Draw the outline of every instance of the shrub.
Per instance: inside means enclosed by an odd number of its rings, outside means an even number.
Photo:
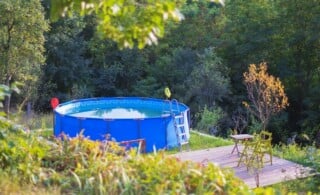
[[[126,152],[116,144],[112,142],[106,146],[106,150],[101,150],[101,143],[79,138],[67,139],[58,143],[56,149],[50,152],[46,160],[48,166],[55,170],[47,180],[48,185],[61,185],[63,192],[73,192],[79,194],[95,194],[99,193],[114,194],[164,194],[174,192],[178,194],[184,193],[186,194],[193,193],[197,194],[212,193],[222,194],[227,193],[249,192],[248,187],[241,181],[233,175],[230,171],[222,170],[218,167],[212,164],[206,166],[188,161],[183,162],[176,158],[165,154],[163,152],[142,155],[135,150],[131,150]]]
[[[41,171],[41,167],[42,159],[46,154],[48,146],[42,143],[35,137],[30,134],[28,134],[21,130],[15,128],[9,124],[4,122],[5,121],[0,121],[2,127],[6,124],[6,128],[1,128],[0,129],[0,168],[7,173],[13,177],[21,182],[27,182],[38,183],[39,175]]]
[[[196,128],[209,134],[214,134],[218,133],[217,127],[220,119],[222,118],[224,114],[221,108],[220,107],[214,108],[208,108],[206,105],[203,110],[199,113],[197,115],[198,118],[200,118],[200,120],[197,124]]]

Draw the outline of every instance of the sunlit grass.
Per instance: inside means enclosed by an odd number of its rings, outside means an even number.
[[[292,145],[287,145],[275,146],[274,149],[274,154],[280,157],[303,165],[316,168],[320,171],[320,150],[316,148],[313,146],[302,147],[296,144],[290,144]]]
[[[231,145],[233,144],[233,141],[231,140],[224,139],[224,138],[207,135],[200,134],[194,131],[191,132],[190,141],[190,146],[191,150],[195,150],[202,149],[210,148],[222,146]]]
[[[31,131],[34,130],[43,130],[52,129],[53,127],[53,115],[52,113],[42,114],[36,114],[34,113],[29,116],[26,115],[26,113],[17,113],[19,114],[15,114],[13,118],[14,122],[23,126],[27,129]]]
[[[312,176],[305,178],[299,178],[294,180],[286,181],[272,185],[271,187],[275,188],[276,189],[280,189],[287,194],[287,193],[292,192],[294,192],[298,194],[307,194],[308,191],[311,194],[318,194],[320,191],[320,175],[314,175],[316,176]]]
[[[274,147],[274,155],[278,156],[285,159],[313,168],[314,172],[314,175],[309,177],[303,178],[299,178],[294,180],[286,181],[276,184],[272,185],[273,188],[281,189],[287,193],[290,192],[295,192],[299,194],[306,194],[306,192],[310,192],[310,194],[318,194],[320,191],[320,177],[319,173],[317,174],[320,170],[320,150],[315,148],[314,146],[301,147],[301,146],[294,144],[290,145],[283,145]]]
[[[190,133],[190,137],[189,144],[190,150],[197,150],[211,148],[223,146],[232,145],[233,143],[233,141],[219,137],[212,136],[199,133],[196,131],[191,131]],[[168,153],[175,153],[180,151],[179,148],[175,148],[173,149],[168,151]],[[188,146],[183,146],[182,150],[186,150],[189,149]]]
[[[48,187],[49,186],[38,185],[22,184],[15,181],[11,179],[12,180],[8,180],[9,177],[4,175],[0,174],[0,194],[10,194],[29,195],[43,195],[60,194],[60,188],[56,186],[52,186]]]

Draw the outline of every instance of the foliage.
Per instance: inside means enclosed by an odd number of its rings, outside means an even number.
[[[231,118],[232,118],[233,126],[233,130],[235,134],[243,134],[244,129],[248,126],[249,122],[249,115],[248,111],[243,108],[244,107],[240,107],[234,111]],[[252,131],[251,132],[252,134]]]
[[[279,12],[279,17],[277,22],[279,26],[278,33],[282,35],[278,37],[279,39],[279,52],[277,55],[280,61],[278,73],[281,73],[282,80],[286,86],[286,89],[290,102],[288,122],[290,130],[300,133],[307,133],[311,138],[315,138],[318,131],[319,118],[319,73],[319,56],[320,30],[320,23],[318,18],[320,17],[320,1],[290,1],[285,0],[278,2]],[[285,51],[287,47],[289,50]]]
[[[252,63],[259,63],[264,60],[270,61],[271,53],[270,53],[274,46],[272,40],[274,33],[275,18],[277,14],[276,8],[274,3],[267,0],[249,0],[245,1],[227,0],[222,10],[223,15],[220,15],[219,20],[225,21],[224,25],[218,26],[222,28],[221,39],[221,46],[219,49],[221,57],[226,60],[228,65],[231,69],[232,81],[234,85],[239,86],[239,80],[245,70],[246,65]]]
[[[170,89],[172,94],[171,98],[178,99],[181,97],[182,99],[186,92],[185,83],[186,79],[190,74],[192,70],[196,65],[197,57],[195,51],[189,48],[176,47],[178,48],[173,48],[164,55],[158,57],[154,63],[154,66],[150,67],[149,71],[148,73],[155,77],[162,87],[168,86]]]
[[[273,143],[288,143],[288,139],[290,139],[295,133],[289,129],[288,125],[287,127],[288,117],[288,113],[286,112],[281,112],[276,115],[272,116],[268,126],[268,130],[269,128],[271,133],[272,132],[273,139]],[[262,127],[259,128],[262,129]],[[261,124],[260,125],[261,127]]]
[[[136,96],[141,94],[133,94],[134,91],[140,91],[138,84],[143,76],[146,75],[146,59],[143,52],[137,49],[128,49],[118,50],[114,43],[108,41],[104,41],[97,37],[94,37],[89,44],[89,50],[92,57],[93,64],[91,64],[93,75],[96,75],[91,79],[92,84],[95,86],[93,96]]]
[[[18,183],[17,181],[11,180],[10,181],[8,180],[9,176],[4,173],[0,171],[0,176],[1,180],[0,181],[0,185],[1,193],[6,194],[15,194],[28,195],[32,194],[34,195],[38,194],[40,195],[44,195],[61,194],[58,186],[53,186],[49,188],[44,186],[37,186],[25,184]]]
[[[307,166],[315,168],[318,172],[320,169],[320,156],[319,154],[320,150],[315,148],[314,146],[310,146],[302,147],[296,144],[291,144],[289,145],[279,145],[275,147],[274,152],[276,155],[281,157],[298,163]]]
[[[6,127],[0,129],[1,138],[0,139],[1,148],[0,149],[0,166],[3,171],[10,175],[16,180],[20,182],[36,183],[40,180],[39,175],[41,171],[40,166],[42,162],[42,158],[46,155],[46,153],[48,146],[40,142],[37,138],[26,133],[19,129],[14,128],[11,124],[7,124]],[[3,120],[1,123],[5,123]]]
[[[109,0],[97,1],[82,1],[78,0],[72,1],[56,0],[52,0],[51,3],[52,6],[51,13],[53,19],[57,19],[61,15],[70,15],[73,11],[83,14],[81,15],[94,13],[97,17],[99,21],[97,27],[100,34],[117,42],[121,48],[126,47],[132,48],[135,44],[140,48],[147,46],[145,45],[157,44],[159,38],[163,36],[166,23],[170,20],[180,21],[184,18],[178,9],[180,2],[172,0],[159,1],[161,0],[153,1],[136,1],[132,0],[122,1]]]
[[[128,152],[117,144],[107,140],[106,142],[92,141],[87,139],[81,135],[74,138],[69,138],[63,135],[59,139],[47,140],[37,136],[37,134],[27,133],[19,129],[13,129],[10,124],[5,121],[0,120],[0,143],[2,147],[0,149],[0,181],[1,192],[17,192],[17,189],[13,190],[11,186],[20,185],[18,189],[29,191],[29,186],[34,185],[34,189],[40,189],[39,193],[50,192],[56,191],[56,186],[60,186],[61,193],[94,194],[100,193],[115,194],[125,193],[134,194],[169,193],[173,191],[180,193],[192,193],[201,194],[213,192],[217,194],[234,193],[250,193],[249,189],[244,183],[234,176],[232,172],[227,170],[221,170],[218,166],[211,164],[205,167],[199,164],[188,161],[182,162],[174,157],[166,156],[163,152],[147,155],[138,154],[134,149]],[[13,181],[7,183],[4,181]]]
[[[244,83],[245,83],[249,99],[252,104],[250,106],[246,101],[244,104],[252,114],[260,120],[262,124],[263,130],[265,129],[270,119],[271,115],[275,114],[279,112],[287,106],[288,106],[288,99],[284,91],[284,88],[279,79],[272,76],[267,73],[267,67],[266,63],[261,63],[258,68],[255,64],[250,64],[248,72],[244,72]]]
[[[255,118],[255,117],[251,115],[250,118],[250,122],[248,126],[247,130],[249,134],[253,134],[259,132],[263,129],[262,123]]]
[[[189,23],[197,24],[197,31],[204,33],[213,29],[213,24],[219,9],[219,5],[208,1],[190,1],[183,11],[187,14],[185,21],[178,26],[171,22],[168,27],[168,34],[157,47],[148,47],[143,50],[131,49],[124,49],[119,51],[114,42],[102,39],[93,31],[98,19],[94,16],[82,18],[74,14],[72,19],[62,19],[52,24],[52,31],[47,34],[48,40],[46,44],[48,59],[39,83],[39,91],[35,105],[39,111],[49,110],[48,100],[54,96],[58,96],[62,102],[74,98],[104,96],[147,96],[163,98],[163,87],[168,86],[172,92],[173,97],[188,104],[196,113],[203,105],[212,100],[223,101],[228,96],[225,92],[229,89],[222,88],[228,83],[227,69],[221,61],[215,54],[214,50],[210,49],[211,35],[206,35],[205,40],[199,36],[197,41],[190,42],[190,33],[193,28]],[[196,70],[200,71],[205,65],[208,79],[212,85],[206,94],[200,96],[201,89],[208,89]],[[190,77],[192,71],[195,76],[199,81],[193,81]],[[222,77],[221,79],[210,76],[211,73]],[[201,88],[196,86],[196,82],[202,82]],[[216,84],[226,81],[221,87]],[[194,10],[199,10],[193,14],[188,14]],[[197,20],[205,20],[198,25]],[[211,89],[215,89],[214,93],[210,93]],[[82,70],[85,70],[85,75]]]
[[[217,166],[210,164],[203,168],[200,164],[195,164],[187,161],[185,162],[181,162],[177,159],[169,158],[159,154],[155,156],[150,155],[146,157],[146,161],[142,158],[131,161],[133,165],[134,170],[139,170],[143,173],[138,175],[140,182],[136,182],[142,184],[141,189],[145,189],[144,191],[148,193],[156,192],[161,194],[173,192],[173,190],[177,193],[184,193],[188,194],[193,193],[197,194],[212,193],[218,194],[231,193],[249,193],[248,189],[237,179],[231,179],[233,174],[227,171],[222,171]],[[144,185],[151,182],[155,185]],[[243,189],[240,188],[241,185]]]
[[[197,115],[200,119],[198,123],[196,128],[209,134],[216,134],[218,133],[219,121],[223,116],[224,113],[220,107],[214,108],[207,108],[207,106],[205,106],[203,110],[199,113]]]
[[[296,144],[292,144],[290,145],[279,145],[274,148],[274,154],[281,157],[298,163],[312,168],[319,173],[320,169],[320,150],[312,146],[302,147]],[[319,174],[314,174],[316,175],[306,178],[302,178],[273,185],[272,188],[281,188],[285,192],[289,192],[306,193],[306,191],[313,193],[318,193],[320,189],[320,181]]]
[[[10,88],[8,86],[4,85],[1,84],[0,87],[0,108],[4,107],[3,106],[2,101],[3,101],[5,96],[10,95]]]
[[[51,24],[52,30],[46,34],[47,41],[46,42],[46,54],[47,58],[46,63],[42,68],[41,75],[38,85],[38,90],[35,102],[35,109],[40,110],[49,109],[49,101],[53,96],[58,97],[62,101],[65,99],[79,98],[80,95],[88,97],[93,95],[90,89],[90,79],[92,72],[89,67],[90,59],[85,59],[87,42],[85,39],[84,31],[87,24],[83,18],[78,17],[74,17],[71,19],[64,19]],[[85,88],[85,93],[82,89]]]
[[[41,188],[46,185],[51,192],[56,186],[60,186],[61,193],[94,194],[99,193],[117,194],[122,193],[136,194],[147,193],[168,193],[174,191],[178,193],[194,193],[199,194],[216,192],[217,194],[232,193],[250,193],[249,189],[228,170],[222,170],[218,167],[212,164],[206,166],[188,161],[183,162],[173,157],[168,156],[161,152],[153,154],[145,155],[140,154],[133,150],[127,152],[115,143],[111,142],[104,144],[100,142],[92,141],[80,136],[70,139],[62,136],[62,140],[56,139],[50,141],[38,138],[32,134],[26,134],[20,131],[2,130],[5,134],[5,139],[1,139],[2,147],[0,151],[2,170],[0,176],[2,181],[1,184],[6,186],[5,181],[9,180],[21,182],[22,186],[35,185],[35,188]],[[15,185],[13,181],[7,185]],[[7,174],[7,179],[3,177]]]
[[[217,56],[213,48],[206,48],[203,54],[199,55],[199,64],[195,67],[193,69],[190,76],[188,78],[187,85],[189,88],[186,95],[187,96],[186,100],[193,99],[194,104],[195,102],[201,106],[206,105],[211,107],[217,103],[215,102],[222,102],[226,98],[227,98],[230,93],[229,89],[230,85],[228,75],[228,70],[222,63],[222,59]]]
[[[157,97],[161,98],[163,97],[162,95],[163,93],[161,89],[161,85],[157,82],[155,78],[151,76],[148,77],[138,81],[137,82],[133,87],[132,95],[133,94],[138,96],[147,97]]]
[[[221,33],[221,37],[218,49],[217,49],[219,56],[225,60],[225,64],[230,68],[230,75],[234,102],[241,102],[244,98],[245,90],[239,81],[247,64],[257,64],[263,61],[268,61],[270,72],[279,77],[285,86],[287,95],[290,101],[290,106],[286,111],[288,112],[286,120],[282,129],[285,135],[290,135],[291,132],[306,133],[311,137],[314,138],[319,130],[318,126],[319,122],[319,88],[317,87],[319,83],[319,55],[318,51],[319,39],[319,24],[320,1],[296,0],[292,1],[286,0],[277,1],[261,0],[250,0],[244,1],[228,0],[225,4],[221,11],[220,20],[225,22],[224,25],[218,26]]]
[[[221,9],[221,5],[211,0],[199,0],[195,1],[193,0],[189,0],[181,7],[181,11],[185,18],[179,25],[170,25],[167,34],[157,47],[169,46],[168,50],[169,49],[178,47],[187,48],[200,51],[206,48],[214,47],[216,45],[217,37],[221,35],[217,28],[222,21],[217,17],[220,13]]]
[[[282,194],[318,194],[320,189],[319,187],[320,185],[320,180],[319,176],[309,176],[311,177],[304,178],[300,178],[295,180],[285,181],[281,183],[276,184],[271,186],[270,188],[275,189],[281,189]]]
[[[182,162],[178,159],[168,156],[161,152],[155,154],[143,155],[138,153],[134,150],[126,152],[116,144],[112,142],[106,145],[102,145],[98,142],[88,140],[81,136],[71,139],[51,139],[51,141],[37,137],[39,134],[26,133],[8,128],[4,129],[1,128],[1,132],[4,132],[9,139],[1,139],[1,144],[6,143],[11,144],[12,148],[19,147],[20,150],[16,150],[17,154],[10,153],[9,159],[15,158],[15,162],[9,164],[10,168],[1,169],[0,174],[1,181],[0,188],[2,192],[42,194],[61,193],[93,194],[100,193],[132,193],[136,194],[143,193],[169,193],[173,191],[184,193],[190,193],[199,194],[216,192],[214,194],[266,194],[264,193],[275,194],[281,192],[288,192],[297,191],[304,192],[311,189],[306,189],[299,183],[295,184],[302,187],[300,189],[294,188],[290,188],[286,191],[282,189],[289,186],[263,189],[255,189],[253,193],[229,171],[221,169],[210,163],[207,168],[200,164],[189,162]],[[22,174],[19,172],[9,172],[10,169],[14,170],[18,163],[22,164],[21,159],[28,164],[31,157],[33,158],[32,167],[27,166],[26,170],[32,171],[33,174]],[[216,142],[216,139],[208,138],[198,135],[191,144],[199,143],[203,145]],[[315,189],[319,186],[311,185],[310,181],[306,184]],[[288,153],[288,157],[294,157],[298,155],[292,153]],[[24,145],[18,146],[17,143],[27,143],[31,146]],[[315,154],[311,156],[318,158],[320,154]],[[1,158],[4,153],[3,148],[1,148]],[[306,154],[306,151],[299,150],[302,154]],[[192,133],[192,136],[197,136],[197,134]],[[8,154],[9,149],[4,152]],[[39,161],[42,155],[41,164]],[[23,154],[23,151],[28,151]],[[22,165],[19,167],[26,167]]]
[[[274,29],[272,28],[275,24],[274,19],[277,14],[274,3],[268,0],[249,0],[245,1],[227,0],[224,7],[221,8],[219,16],[216,19],[222,23],[217,26],[218,30],[218,38],[216,42],[218,55],[224,60],[224,63],[230,70],[229,74],[232,94],[233,96],[231,103],[231,109],[235,110],[239,107],[238,103],[244,101],[246,91],[241,81],[243,77],[242,73],[246,71],[247,65],[253,63],[259,63],[262,61],[274,62],[270,60],[271,51],[276,50],[273,45],[272,38],[274,35]]]
[[[44,60],[43,52],[44,50],[44,38],[43,33],[48,30],[48,26],[47,22],[44,18],[43,8],[42,7],[39,0],[31,0],[27,1],[21,0],[14,1],[8,0],[0,1],[0,13],[1,17],[0,24],[0,73],[1,83],[10,86],[13,81],[19,81],[27,84],[23,91],[27,94],[23,94],[27,97],[29,96],[30,89],[25,89],[30,86],[34,85],[40,65]],[[10,103],[10,96],[8,96],[5,101],[5,110],[8,114]]]
[[[141,50],[136,49],[119,51],[117,45],[110,40],[101,39],[100,32],[95,29],[101,18],[95,13],[81,17],[74,11],[72,18],[61,18],[57,21],[52,23],[46,38],[47,59],[45,67],[40,70],[38,66],[33,66],[17,80],[25,82],[20,95],[12,94],[12,100],[13,106],[19,105],[19,109],[23,109],[26,101],[37,99],[33,103],[37,110],[48,111],[49,107],[48,101],[53,95],[64,101],[76,98],[102,96],[149,96],[163,98],[163,90],[167,85],[172,92],[172,97],[188,105],[191,109],[192,122],[196,127],[197,119],[193,116],[206,106],[210,107],[216,105],[222,108],[227,115],[221,121],[224,130],[230,129],[235,127],[231,118],[246,98],[246,90],[241,81],[248,64],[257,64],[263,61],[268,61],[270,74],[280,78],[286,90],[290,105],[281,116],[272,117],[267,127],[275,136],[275,142],[284,141],[294,133],[300,135],[306,133],[312,142],[316,138],[319,131],[320,112],[318,108],[320,103],[319,76],[319,10],[320,6],[319,1],[295,0],[291,1],[285,0],[276,1],[264,0],[253,0],[241,1],[229,0],[222,6],[212,1],[205,0],[181,2],[178,7],[185,19],[178,24],[167,20],[165,27],[165,35],[156,46],[148,46]],[[48,12],[50,8],[49,0],[42,1]],[[42,80],[38,84],[36,94],[34,82],[38,79]],[[6,18],[7,14],[2,14],[2,19]],[[26,22],[25,18],[20,22]]]

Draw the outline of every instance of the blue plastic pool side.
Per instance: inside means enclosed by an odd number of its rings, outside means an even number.
[[[57,136],[64,134],[70,137],[75,137],[81,133],[85,136],[92,140],[104,140],[106,135],[108,134],[118,142],[139,139],[145,139],[146,143],[146,152],[152,152],[154,147],[159,150],[178,146],[179,142],[175,132],[174,119],[171,114],[184,114],[188,124],[190,124],[190,109],[185,105],[178,102],[173,103],[167,100],[164,100],[152,98],[130,97],[115,97],[111,98],[95,98],[75,100],[61,104],[54,110],[54,135]],[[142,108],[140,107],[159,110],[162,114],[158,117],[138,118],[118,118],[116,119],[112,118],[86,117],[88,118],[71,116],[74,113],[88,111],[92,109],[119,108]],[[189,132],[189,126],[186,130]]]

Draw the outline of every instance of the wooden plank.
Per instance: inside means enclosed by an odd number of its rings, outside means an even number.
[[[213,163],[218,165],[224,168],[232,168],[236,176],[242,179],[249,187],[254,188],[256,187],[256,182],[254,178],[254,175],[248,172],[246,166],[241,164],[238,168],[237,166],[239,157],[238,154],[230,154],[233,148],[233,144],[229,146],[226,146],[213,148],[194,151],[186,152],[181,152],[173,155],[182,160],[190,160],[196,162],[201,163],[205,165],[209,163]],[[264,168],[260,172],[259,176],[260,186],[265,186],[290,180],[309,176],[310,168],[273,156],[273,164],[265,163]],[[240,151],[244,146],[239,145]],[[267,155],[266,158],[270,158]]]

